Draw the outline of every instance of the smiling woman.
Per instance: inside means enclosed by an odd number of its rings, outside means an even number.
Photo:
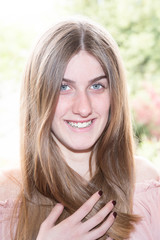
[[[100,64],[96,59],[96,58],[86,52],[86,51],[82,50],[75,55],[71,58],[69,62],[65,71],[63,79],[59,98],[54,115],[52,124],[52,128],[53,132],[56,137],[55,139],[58,145],[62,144],[66,147],[65,152],[69,149],[68,157],[71,159],[72,151],[91,151],[91,149],[97,140],[101,135],[108,121],[108,116],[110,104],[110,98],[109,94],[108,81],[102,68]],[[64,159],[67,161],[67,158]],[[84,162],[86,161],[84,158]]]
[[[0,192],[2,197],[0,204],[0,239],[29,240],[92,240],[99,239],[106,240],[143,239],[158,240],[160,219],[160,186],[156,170],[140,158],[134,158],[132,130],[128,105],[126,82],[123,65],[119,53],[117,45],[107,31],[88,20],[75,20],[71,19],[55,25],[44,34],[36,46],[28,63],[22,85],[21,100],[21,120],[20,124],[21,136],[21,171],[3,173],[0,179]],[[7,229],[11,218],[11,231]],[[8,190],[12,185],[12,195]],[[133,167],[137,162],[139,167]],[[145,170],[145,174],[140,174]]]

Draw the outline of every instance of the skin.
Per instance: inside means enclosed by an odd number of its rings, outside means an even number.
[[[107,78],[99,62],[91,55],[85,51],[81,51],[72,57],[67,66],[62,83],[59,99],[54,116],[52,124],[52,130],[54,134],[54,138],[61,150],[68,165],[85,178],[87,178],[89,156],[92,148],[95,143],[101,135],[106,125],[108,118],[110,103],[110,98]]]

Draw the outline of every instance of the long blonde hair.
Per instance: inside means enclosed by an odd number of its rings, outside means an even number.
[[[36,46],[34,50],[27,66],[22,87],[21,100],[21,162],[23,181],[23,188],[18,200],[18,223],[15,238],[17,240],[35,240],[40,226],[40,225],[57,202],[61,202],[65,208],[57,223],[74,213],[94,192],[100,189],[104,192],[103,196],[90,213],[86,217],[84,221],[88,219],[92,216],[103,206],[112,199],[117,201],[116,209],[118,216],[115,222],[107,233],[112,238],[120,240],[128,238],[138,218],[132,214],[132,203],[134,187],[134,170],[133,147],[132,131],[129,112],[124,68],[118,51],[118,47],[108,32],[95,24],[85,20],[70,20],[59,23],[47,31],[42,37]],[[98,60],[107,76],[109,83],[111,103],[108,123],[103,132],[100,138],[94,147],[96,154],[96,171],[89,182],[84,180],[72,169],[67,165],[62,156],[60,150],[54,141],[51,130],[51,124],[58,99],[61,84],[67,64],[72,56],[84,49]],[[90,169],[92,172],[92,157],[90,160]],[[105,235],[99,239],[106,239]]]

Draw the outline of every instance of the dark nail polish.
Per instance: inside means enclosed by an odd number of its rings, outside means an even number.
[[[117,217],[117,212],[113,212],[114,219],[115,218]]]
[[[98,193],[101,197],[102,196],[103,192],[101,189]]]
[[[113,199],[112,204],[115,206],[116,205],[116,201],[114,200]]]

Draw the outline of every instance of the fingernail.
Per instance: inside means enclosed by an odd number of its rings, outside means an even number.
[[[117,217],[117,212],[113,212],[114,219],[115,218]]]
[[[113,199],[112,204],[115,206],[116,205],[116,201],[114,200]]]
[[[101,197],[102,196],[103,192],[101,189],[98,193]]]

